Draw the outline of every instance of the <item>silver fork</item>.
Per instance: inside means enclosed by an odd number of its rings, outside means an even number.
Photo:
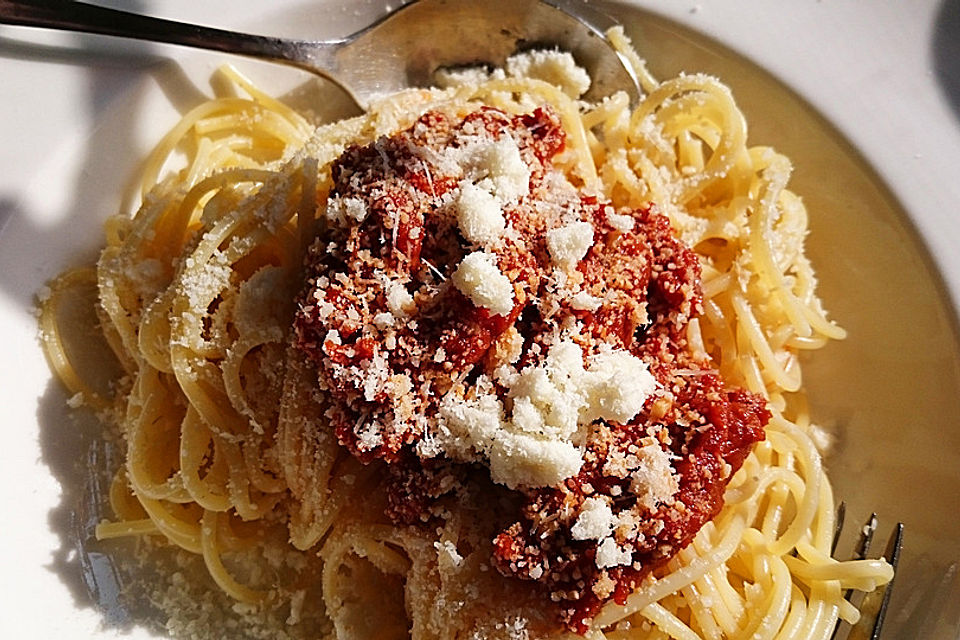
[[[830,640],[839,640],[844,637],[848,640],[860,639],[879,640],[896,578],[896,570],[900,559],[905,525],[901,522],[895,526],[887,542],[883,557],[890,563],[894,570],[894,578],[881,589],[865,594],[849,590],[845,594],[845,598],[860,609],[861,617],[857,624],[852,626],[838,621]],[[873,512],[860,531],[853,555],[851,559],[866,559],[879,524],[877,514]],[[846,504],[842,501],[838,508],[831,554],[835,556],[846,514]]]
[[[363,110],[372,98],[413,86],[428,86],[437,67],[484,63],[499,66],[519,48],[549,47],[569,51],[594,81],[585,99],[598,100],[619,90],[626,91],[634,103],[641,94],[632,69],[606,39],[605,32],[618,22],[578,0],[419,0],[405,4],[372,25],[342,39],[328,41],[284,39],[239,33],[145,16],[68,0],[0,0],[0,23],[92,33],[168,43],[249,56],[298,67],[327,78],[340,85]]]

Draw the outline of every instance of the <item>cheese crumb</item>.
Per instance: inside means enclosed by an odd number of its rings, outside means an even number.
[[[474,86],[488,81],[494,77],[506,77],[501,68],[492,73],[482,66],[473,66],[471,67],[447,67],[438,69],[434,72],[433,81],[441,88],[446,88],[464,86]]]
[[[585,255],[593,244],[594,232],[592,225],[588,222],[579,221],[546,232],[547,247],[553,263],[557,266],[568,270],[574,268]]]
[[[389,310],[395,316],[399,318],[405,317],[413,311],[415,306],[413,298],[407,289],[400,283],[391,281],[387,285],[386,297]]]
[[[440,410],[442,422],[440,449],[456,460],[473,461],[484,455],[488,460],[492,479],[511,488],[522,486],[553,486],[577,473],[583,465],[581,447],[585,438],[585,426],[598,419],[627,423],[639,412],[648,396],[656,387],[656,382],[643,361],[624,350],[608,349],[589,358],[585,368],[582,348],[570,339],[553,344],[541,365],[527,367],[509,381],[507,394],[513,405],[509,417],[502,402],[496,395],[482,391],[471,399],[462,399],[452,392],[443,398]],[[482,390],[491,383],[482,375],[476,386]]]
[[[571,98],[575,99],[586,93],[590,86],[591,82],[589,75],[585,70],[577,65],[572,55],[568,52],[545,50],[533,50],[514,55],[507,59],[505,67],[508,74],[513,77],[520,77],[538,79],[558,87]]]
[[[366,204],[362,199],[353,197],[342,197],[336,196],[328,199],[326,210],[326,217],[333,223],[339,226],[346,226],[362,222],[369,214]]]
[[[366,423],[362,428],[357,430],[357,446],[360,451],[370,451],[383,444],[383,438],[381,432],[381,427],[375,423]]]
[[[669,454],[663,450],[659,444],[654,441],[640,448],[637,454],[638,466],[631,474],[630,491],[638,496],[638,503],[649,509],[654,509],[659,503],[669,503],[679,490],[679,479],[671,463]]]
[[[507,315],[514,307],[514,291],[512,283],[498,268],[495,256],[483,251],[477,251],[466,256],[461,262],[452,276],[452,280],[457,289],[473,302],[476,306],[487,308],[495,315]]]
[[[590,497],[583,502],[579,516],[571,529],[571,535],[576,540],[594,540],[598,541],[596,556],[596,563],[599,568],[608,568],[621,565],[629,565],[632,561],[632,552],[628,549],[621,549],[612,535],[617,528],[623,524],[620,517],[614,515],[610,506],[606,500],[596,497]]]
[[[570,442],[558,439],[547,439],[525,434],[501,430],[489,451],[489,464],[492,481],[513,488],[523,485],[528,486],[554,486],[579,472],[583,462],[579,448]]]
[[[570,298],[570,306],[576,310],[596,311],[602,304],[602,299],[594,296],[584,291],[581,291]]]
[[[575,540],[601,540],[607,537],[617,525],[618,521],[607,502],[601,498],[591,497],[586,499],[583,503],[579,517],[571,529],[571,534]]]
[[[608,572],[605,571],[601,573],[598,579],[594,584],[592,588],[593,593],[600,599],[604,600],[610,597],[614,592],[617,584],[610,576]]]
[[[464,179],[489,192],[503,203],[515,201],[529,192],[530,169],[523,160],[516,141],[507,134],[495,141],[483,139],[450,151],[456,161],[463,169]]]
[[[633,217],[623,214],[610,213],[607,217],[609,224],[615,229],[623,233],[629,232],[633,230],[635,225],[635,221]]]
[[[612,537],[609,537],[604,539],[598,547],[596,555],[596,563],[599,568],[609,568],[617,566],[623,566],[631,564],[632,560],[632,550],[620,548]]]
[[[591,357],[592,365],[589,370],[592,376],[589,382],[590,386],[588,420],[603,419],[625,423],[631,420],[642,408],[646,398],[657,389],[657,382],[644,362],[626,350],[609,348]]]
[[[471,243],[482,246],[487,246],[496,242],[502,235],[506,225],[505,219],[502,212],[500,200],[490,192],[468,182],[462,182],[456,204],[458,225],[462,234]]]
[[[382,331],[394,325],[395,314],[383,312],[375,315],[373,319],[374,324],[378,329]]]

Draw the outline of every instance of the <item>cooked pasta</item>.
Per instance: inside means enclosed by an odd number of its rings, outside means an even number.
[[[686,545],[621,602],[607,601],[583,633],[587,638],[828,638],[837,620],[856,621],[859,612],[842,597],[846,588],[869,590],[890,580],[893,570],[882,560],[837,561],[830,556],[836,505],[817,451],[804,398],[799,356],[845,334],[827,318],[816,295],[814,272],[804,253],[807,214],[800,198],[789,190],[790,162],[771,148],[748,146],[746,122],[726,87],[712,77],[688,75],[660,82],[651,77],[619,31],[610,36],[633,59],[645,93],[634,109],[622,93],[588,106],[531,70],[524,76],[500,72],[445,77],[447,88],[407,91],[375,102],[362,117],[316,126],[230,69],[220,71],[244,97],[222,96],[196,107],[161,141],[143,168],[142,205],[134,216],[115,215],[106,223],[106,243],[96,267],[69,271],[53,282],[40,314],[44,344],[54,370],[68,389],[124,436],[126,463],[117,473],[110,496],[114,513],[96,529],[98,538],[137,536],[161,540],[200,557],[216,584],[251,616],[265,610],[282,611],[277,636],[464,638],[576,637],[558,619],[544,593],[494,571],[489,563],[496,526],[482,518],[492,498],[477,491],[430,526],[398,524],[385,517],[387,464],[380,459],[363,464],[326,428],[331,398],[317,383],[316,364],[301,356],[291,333],[309,248],[329,237],[329,216],[324,214],[335,180],[331,167],[350,145],[367,145],[410,126],[428,111],[471,113],[484,106],[515,116],[546,106],[559,118],[567,143],[553,163],[577,188],[603,196],[617,211],[652,206],[668,217],[677,237],[696,252],[702,276],[702,312],[687,324],[686,341],[728,383],[762,397],[770,413],[765,440],[756,444],[726,488],[723,509]],[[101,328],[124,373],[109,393],[95,388],[83,363],[70,361],[56,321],[58,306],[69,291],[94,287]]]

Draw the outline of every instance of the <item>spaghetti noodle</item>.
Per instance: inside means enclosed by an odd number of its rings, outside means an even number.
[[[317,365],[293,347],[291,330],[308,246],[328,242],[335,163],[350,146],[374,145],[433,111],[468,114],[486,106],[512,116],[549,107],[565,133],[566,147],[552,162],[571,184],[600,195],[618,211],[656,206],[700,260],[703,314],[689,319],[684,336],[691,350],[728,382],[764,399],[770,414],[765,440],[757,444],[727,485],[723,508],[687,545],[619,602],[609,600],[581,631],[588,638],[828,638],[838,617],[852,622],[860,614],[842,598],[845,588],[870,589],[889,580],[893,572],[883,560],[840,562],[829,557],[834,525],[833,496],[816,450],[803,395],[798,356],[844,334],[826,318],[815,292],[816,279],[803,251],[807,215],[799,198],[787,189],[790,161],[768,148],[747,146],[746,125],[728,90],[713,78],[697,75],[656,82],[618,31],[611,36],[634,60],[646,94],[633,111],[623,94],[586,107],[577,101],[575,80],[557,87],[528,63],[522,73],[450,74],[446,89],[412,90],[378,101],[365,116],[314,127],[284,104],[262,93],[231,68],[221,72],[249,98],[219,97],[195,108],[161,141],[144,168],[142,208],[132,217],[116,215],[106,224],[106,246],[95,269],[69,271],[54,282],[41,310],[42,337],[53,367],[69,390],[115,425],[124,438],[127,458],[112,487],[113,518],[96,529],[100,539],[134,535],[163,540],[201,558],[212,579],[251,616],[280,611],[277,637],[527,638],[569,635],[542,591],[496,572],[491,563],[497,524],[483,517],[503,495],[471,490],[427,526],[399,524],[387,518],[386,461],[352,456],[328,427],[332,397],[318,382]],[[82,364],[70,361],[56,322],[58,306],[70,291],[95,285],[102,332],[125,373],[108,393],[96,389]]]

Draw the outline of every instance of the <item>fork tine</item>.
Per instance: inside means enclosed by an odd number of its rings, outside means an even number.
[[[896,527],[888,542],[884,555],[887,560],[894,569],[894,575],[890,582],[885,587],[883,597],[871,635],[871,640],[879,640],[880,635],[896,578],[896,572],[900,558],[903,539],[904,525],[901,521]]]
[[[894,579],[886,585],[866,595],[849,588],[844,594],[844,599],[858,607],[863,615],[858,623],[852,626],[838,620],[829,639],[836,640],[844,637],[848,640],[879,640],[889,602],[891,597]],[[872,513],[860,530],[851,559],[860,560],[867,558],[878,527],[878,518],[876,513]],[[898,523],[889,537],[883,556],[896,572],[901,553],[904,529],[903,523]],[[846,514],[846,504],[841,502],[837,511],[836,524],[832,546],[832,555],[836,556],[836,552]],[[849,630],[845,635],[841,629]]]
[[[861,602],[860,607],[863,616],[858,624],[853,626],[846,640],[855,640],[863,638],[870,640],[879,640],[892,593],[903,542],[904,528],[903,523],[898,523],[892,532],[883,555],[894,570],[894,578],[882,588],[867,594]],[[864,530],[869,529],[870,521]],[[838,637],[835,629],[834,638]],[[868,626],[872,619],[872,627]]]
[[[844,523],[846,512],[846,502],[842,500],[837,509],[835,528],[831,548],[831,556],[835,555],[838,544]]]
[[[855,549],[855,555],[856,559],[865,559],[869,550],[875,533],[878,526],[878,518],[876,512],[873,512],[860,532],[858,543]]]
[[[866,558],[871,546],[875,532],[878,526],[878,518],[876,512],[873,512],[859,532],[858,542],[855,547],[853,555],[851,559],[861,560]],[[845,591],[844,598],[852,602],[851,598],[854,591],[852,588]]]

